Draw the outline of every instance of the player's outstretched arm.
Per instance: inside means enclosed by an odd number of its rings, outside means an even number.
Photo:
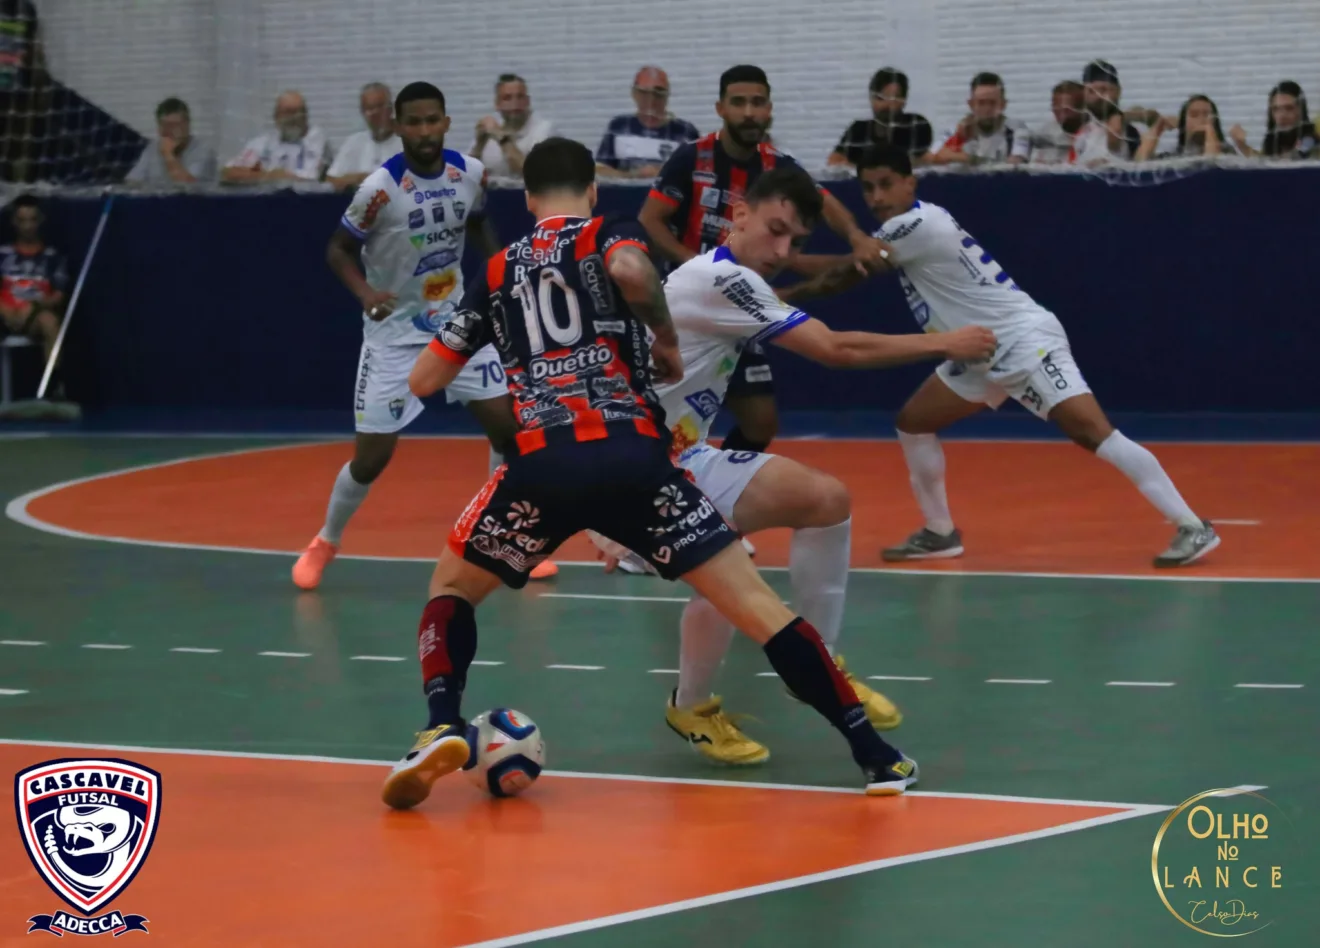
[[[679,356],[677,337],[659,276],[647,254],[633,246],[619,246],[608,252],[607,267],[610,276],[635,314],[656,335],[652,347],[652,355],[657,371],[657,381],[672,383],[683,379],[683,367]]]
[[[646,233],[651,246],[665,258],[679,264],[693,258],[696,254],[675,237],[669,227],[669,221],[677,209],[677,205],[667,203],[653,195],[648,195],[639,214],[639,221]]]
[[[989,358],[995,352],[996,342],[993,332],[982,327],[967,327],[947,333],[922,333],[891,335],[855,331],[835,332],[817,319],[808,319],[772,339],[775,344],[828,367],[860,369],[879,368],[932,359],[950,359],[956,361],[976,361]]]
[[[421,352],[410,373],[408,382],[410,391],[419,398],[431,395],[452,383],[466,362],[453,354],[439,343],[434,342]]]

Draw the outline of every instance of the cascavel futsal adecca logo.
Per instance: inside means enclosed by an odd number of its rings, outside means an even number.
[[[151,769],[124,759],[80,759],[66,758],[38,764],[19,772],[15,778],[15,804],[20,836],[34,867],[52,891],[80,915],[60,910],[30,917],[28,934],[44,931],[61,937],[65,934],[88,935],[110,934],[117,936],[133,930],[147,933],[146,917],[114,911],[95,914],[124,892],[144,863],[154,842],[161,811],[161,774]]]
[[[1217,789],[1197,794],[1177,806],[1161,824],[1154,842],[1151,866],[1157,893],[1170,913],[1186,926],[1204,934],[1219,937],[1238,937],[1258,932],[1279,920],[1287,898],[1293,844],[1292,824],[1275,804],[1256,792],[1240,789]]]

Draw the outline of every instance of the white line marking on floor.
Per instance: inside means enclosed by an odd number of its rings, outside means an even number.
[[[1052,680],[1044,679],[1011,679],[993,678],[991,679],[986,679],[984,683],[1019,685],[1043,685],[1050,684]]]
[[[647,670],[649,674],[680,674],[680,669],[661,669],[660,668]]]
[[[606,666],[592,665],[564,664],[550,664],[545,666],[546,669],[592,671],[604,670]]]
[[[766,672],[756,673],[756,677],[771,677],[769,678],[779,677],[777,672],[772,671]]]
[[[0,696],[16,696],[29,693],[28,691],[23,689],[16,689],[0,688]]]
[[[1262,521],[1255,519],[1239,519],[1211,518],[1211,522],[1215,525],[1233,525],[1254,526],[1261,525]]]
[[[1248,689],[1301,689],[1305,686],[1301,684],[1273,683],[1238,683],[1233,687]]]
[[[271,657],[294,658],[302,658],[311,657],[311,653],[301,652],[271,651],[263,651],[258,653],[259,656]]]
[[[405,661],[405,657],[387,656],[361,655],[351,656],[351,660],[360,661],[397,662]]]
[[[480,666],[500,666],[506,663],[502,661],[488,660],[473,660],[470,664]]]
[[[556,593],[541,593],[537,598],[548,598],[594,600],[632,601],[647,602],[664,602],[687,603],[692,597],[633,596],[628,595],[584,594]]]
[[[1168,687],[1172,687],[1177,683],[1169,681],[1107,681],[1105,686],[1122,687],[1156,687],[1161,688]]]
[[[932,677],[920,676],[875,675],[866,677],[870,680],[907,681],[931,681]]]
[[[174,647],[169,650],[173,652],[195,654],[217,654],[223,650],[217,648],[197,647]]]
[[[0,646],[30,647],[43,646],[48,644],[42,641],[28,640],[0,640]]]
[[[132,648],[133,646],[125,644],[113,644],[92,643],[79,646],[84,649],[101,650],[127,650]]]

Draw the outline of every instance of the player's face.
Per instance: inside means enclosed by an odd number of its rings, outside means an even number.
[[[41,222],[41,212],[35,208],[29,207],[20,207],[14,212],[13,219],[14,228],[19,239],[26,241],[33,241],[39,237]]]
[[[782,198],[769,198],[752,205],[741,203],[734,206],[735,255],[741,263],[768,278],[780,270],[810,234],[791,202]]]
[[[859,176],[864,199],[873,216],[879,221],[883,222],[910,209],[915,201],[916,177],[909,175],[904,175],[888,168],[870,168],[862,171]]]
[[[1214,109],[1211,103],[1204,99],[1198,99],[1187,105],[1185,117],[1185,131],[1188,136],[1198,133],[1204,133],[1213,126],[1214,114]]]
[[[998,85],[985,85],[976,87],[968,101],[969,108],[978,127],[985,131],[993,131],[1004,110],[1006,102],[1002,91]]]
[[[406,156],[415,163],[426,166],[431,165],[442,159],[445,136],[451,122],[436,99],[427,99],[404,103],[397,118],[396,129],[401,139]]]
[[[726,88],[725,95],[717,102],[716,111],[724,123],[724,131],[735,143],[743,147],[751,147],[761,142],[771,122],[772,106],[768,89],[759,83],[732,83]]]

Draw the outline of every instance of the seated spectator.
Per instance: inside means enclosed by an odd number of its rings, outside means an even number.
[[[11,216],[15,237],[12,243],[0,246],[0,335],[7,333],[21,334],[41,344],[45,360],[49,360],[58,336],[65,304],[68,276],[66,260],[58,250],[45,244],[41,233],[44,217],[37,199],[31,195],[21,195],[12,204]]]
[[[337,191],[356,188],[366,177],[403,149],[400,140],[395,132],[393,113],[393,97],[387,85],[373,81],[363,87],[360,94],[360,111],[367,128],[349,136],[338,150],[326,176]]]
[[[217,159],[213,149],[191,134],[190,112],[186,103],[179,98],[171,97],[163,100],[156,108],[157,140],[146,145],[137,163],[128,173],[125,180],[129,182],[149,184],[184,183],[214,183],[217,175]]]
[[[1073,162],[1093,167],[1116,161],[1127,161],[1130,157],[1128,132],[1130,127],[1123,112],[1113,101],[1102,100],[1091,103],[1087,124],[1074,140]]]
[[[905,150],[916,159],[924,159],[932,143],[933,135],[930,124],[924,116],[904,111],[909,87],[907,74],[893,68],[883,68],[876,72],[870,82],[869,88],[873,119],[855,121],[846,130],[827,162],[831,165],[849,164],[856,165],[867,149],[878,143],[888,143]]]
[[[477,123],[475,140],[467,153],[481,160],[490,174],[497,176],[521,176],[525,156],[535,144],[553,136],[555,131],[550,120],[532,113],[526,81],[516,74],[508,73],[499,76],[495,85],[495,106],[499,116],[487,115]]]
[[[1267,117],[1267,130],[1259,153],[1247,144],[1245,131],[1236,124],[1229,133],[1243,155],[1293,160],[1320,157],[1320,152],[1317,148],[1317,130],[1310,121],[1305,94],[1295,81],[1285,80],[1276,85],[1270,92]]]
[[[1226,143],[1216,104],[1206,95],[1194,95],[1184,103],[1177,118],[1162,115],[1149,127],[1135,156],[1138,161],[1154,158],[1198,157],[1212,157],[1233,149]],[[1177,129],[1177,143],[1174,150],[1156,155],[1156,150],[1164,132]]]
[[[1110,138],[1113,107],[1120,110],[1121,86],[1116,68],[1105,60],[1093,60],[1084,68],[1082,78],[1084,107],[1092,119],[1079,133],[1074,143],[1078,161],[1084,160],[1079,156],[1084,152],[1090,155],[1092,160],[1100,156],[1130,158],[1141,144],[1141,134],[1127,119],[1134,118],[1148,124],[1157,120],[1160,113],[1138,107],[1125,115],[1121,134],[1124,142],[1122,154],[1112,152]]]
[[[1025,125],[1004,115],[1006,96],[1001,76],[991,72],[982,72],[973,77],[970,85],[969,112],[955,128],[946,134],[942,147],[931,158],[932,164],[1022,162],[1030,155],[1030,139]]]
[[[222,182],[230,184],[243,184],[282,181],[321,181],[332,157],[326,137],[319,128],[309,126],[307,106],[302,95],[295,91],[286,91],[277,98],[274,114],[275,128],[264,132],[249,141],[242,152],[228,163],[222,171]]]
[[[662,165],[677,146],[700,138],[697,128],[691,123],[671,115],[667,110],[670,91],[667,74],[659,67],[645,66],[636,74],[632,89],[632,97],[636,106],[635,113],[617,116],[611,120],[597,150],[596,158],[599,173],[606,177],[652,178],[658,175]]]
[[[1085,124],[1088,116],[1083,107],[1084,96],[1082,83],[1071,80],[1062,80],[1052,90],[1051,119],[1030,134],[1030,163],[1035,164],[1058,164],[1071,162],[1074,157],[1074,137]]]

